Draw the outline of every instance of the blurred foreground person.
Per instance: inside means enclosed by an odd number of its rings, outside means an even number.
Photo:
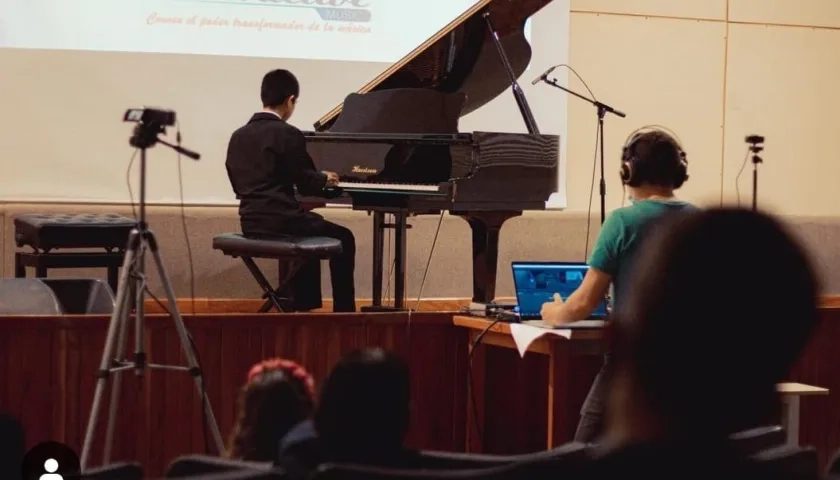
[[[803,249],[777,221],[765,215],[741,209],[724,208],[680,214],[666,220],[653,231],[640,251],[637,266],[624,287],[626,298],[612,324],[615,371],[611,381],[603,456],[595,464],[594,477],[685,478],[710,479],[785,478],[777,472],[767,472],[730,449],[728,435],[757,426],[779,423],[779,400],[775,385],[784,378],[809,341],[817,321],[818,282]]]

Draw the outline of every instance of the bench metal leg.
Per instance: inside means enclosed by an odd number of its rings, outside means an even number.
[[[259,309],[259,313],[264,313],[269,311],[273,305],[279,313],[284,311],[276,292],[259,268],[255,263],[251,257],[241,257],[242,260],[264,292],[263,298],[267,299],[263,306]]]
[[[118,288],[119,272],[119,267],[115,266],[108,266],[107,269],[107,273],[108,283],[111,288],[113,292],[116,292]],[[132,282],[132,289],[134,284]]]
[[[47,278],[48,274],[47,273],[47,268],[41,260],[40,256],[36,261],[35,269],[36,271],[36,278]]]
[[[278,286],[273,290],[274,296],[265,302],[261,308],[260,312],[265,312],[269,311],[272,305],[272,299],[282,303],[284,301],[288,302],[289,309],[278,309],[279,313],[287,310],[291,312],[296,311],[293,304],[294,300],[292,291],[292,295],[287,294],[291,281],[306,261],[294,260],[278,260]],[[285,268],[281,267],[282,264]]]
[[[22,256],[22,252],[15,252],[15,278],[26,278],[26,268],[23,262]]]

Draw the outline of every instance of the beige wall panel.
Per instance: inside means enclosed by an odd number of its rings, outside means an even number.
[[[840,1],[836,0],[729,0],[729,21],[771,24],[815,26],[820,26],[840,28]]]
[[[571,7],[572,12],[579,11],[636,15],[647,15],[686,18],[711,19],[724,20],[726,13],[726,0],[572,0]]]
[[[680,136],[688,155],[690,178],[680,195],[692,201],[704,202],[719,199],[720,191],[725,25],[721,23],[664,19],[590,15],[573,13],[571,19],[570,63],[587,82],[599,100],[627,113],[627,118],[623,119],[610,115],[606,118],[605,137],[607,192],[607,209],[622,205],[622,188],[617,174],[621,148],[628,134],[637,127],[649,124],[662,124],[674,130]],[[596,110],[583,101],[569,99],[567,174],[569,209],[577,211],[587,210],[595,140]],[[582,85],[570,74],[570,85],[574,90],[585,91]],[[593,211],[598,211],[598,193],[596,185],[593,201]]]
[[[836,187],[840,181],[840,118],[837,114],[840,109],[840,31],[742,25],[730,25],[724,191],[729,199],[735,196],[735,179],[744,159],[746,148],[743,136],[754,133],[766,136],[765,164],[759,167],[759,202],[761,206],[780,213],[803,215],[840,215],[840,190]],[[746,166],[739,182],[742,201],[749,202],[751,189],[751,165]]]

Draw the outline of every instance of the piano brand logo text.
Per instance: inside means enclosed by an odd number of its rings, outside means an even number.
[[[345,22],[366,23],[371,21],[371,7],[374,0],[237,0],[180,0],[191,2],[241,4],[270,7],[302,8],[314,10],[323,21],[338,21]]]
[[[376,174],[378,170],[371,168],[358,165],[354,165],[351,170],[352,173],[367,174]]]

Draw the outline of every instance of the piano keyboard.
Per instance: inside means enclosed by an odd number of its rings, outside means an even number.
[[[359,182],[339,182],[337,186],[342,189],[349,190],[381,191],[386,192],[415,192],[436,193],[440,191],[440,187],[436,185],[410,184],[369,183]]]

